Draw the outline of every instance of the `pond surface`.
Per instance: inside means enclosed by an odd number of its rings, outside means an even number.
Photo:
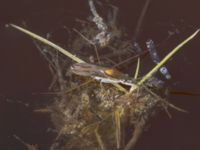
[[[47,91],[52,79],[48,64],[37,50],[30,39],[23,34],[11,28],[5,28],[5,24],[12,22],[20,25],[24,20],[31,30],[42,35],[50,31],[54,32],[56,41],[63,47],[68,37],[60,27],[64,25],[71,27],[74,25],[72,21],[74,17],[84,19],[89,16],[89,10],[86,2],[80,0],[68,1],[64,0],[58,1],[50,1],[36,2],[32,0],[21,0],[17,2],[13,1],[1,1],[0,26],[0,67],[1,71],[0,80],[0,140],[0,149],[9,150],[22,150],[27,148],[24,145],[14,138],[13,135],[17,135],[26,142],[30,144],[38,144],[40,150],[47,150],[53,139],[54,135],[46,132],[50,124],[48,116],[42,114],[33,113],[32,109],[41,106],[49,102],[47,97],[36,93]],[[171,110],[172,116],[171,120],[164,112],[152,120],[150,126],[140,139],[136,147],[137,150],[147,150],[151,149],[158,150],[179,150],[200,149],[200,108],[200,96],[196,95],[182,94],[173,94],[169,97],[171,102],[189,111],[189,115]],[[163,57],[173,48],[179,43],[194,32],[200,26],[199,15],[200,13],[199,8],[200,2],[197,0],[186,1],[176,0],[163,1],[157,0],[152,0],[145,18],[139,38],[140,44],[145,48],[145,42],[150,38],[154,40],[159,46],[158,54]],[[166,64],[173,78],[166,82],[171,91],[195,93],[200,93],[200,71],[199,66],[200,62],[199,41],[200,37],[199,35],[188,44]],[[119,6],[119,25],[124,27],[130,38],[133,36],[138,17],[144,4],[145,0],[125,0],[121,1],[117,0],[113,0],[113,5]],[[141,72],[145,75],[154,65],[149,59],[142,61]],[[170,33],[173,34],[170,38],[166,40]]]

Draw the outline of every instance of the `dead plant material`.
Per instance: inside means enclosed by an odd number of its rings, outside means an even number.
[[[105,84],[92,79],[97,79],[97,75],[101,75],[101,81],[107,79],[111,84],[114,80],[126,90],[130,88],[134,84],[126,81],[128,81],[121,73],[112,68],[118,64],[124,65],[122,72],[127,70],[130,71],[130,67],[129,63],[134,63],[133,58],[147,52],[141,52],[141,48],[136,41],[132,42],[127,39],[127,33],[116,25],[116,15],[117,9],[113,6],[113,13],[109,14],[107,20],[99,15],[95,7],[95,1],[89,0],[89,7],[91,11],[92,19],[91,21],[76,19],[81,27],[72,30],[77,32],[69,35],[70,39],[67,45],[67,49],[69,49],[75,54],[82,58],[77,57],[68,52],[67,56],[72,56],[70,58],[80,63],[75,64],[61,55],[51,48],[36,43],[37,47],[44,56],[49,62],[54,79],[50,89],[55,93],[54,102],[45,109],[50,112],[52,123],[54,124],[57,135],[54,142],[50,148],[56,147],[60,150],[118,150],[129,150],[133,148],[141,135],[145,127],[150,121],[153,116],[159,111],[164,110],[168,113],[169,106],[179,111],[185,111],[170,103],[156,94],[158,89],[157,82],[154,82],[149,89],[149,85],[153,82],[144,78],[139,85],[128,93],[121,92],[120,90],[110,84]],[[114,78],[108,79],[113,76],[113,71],[119,73],[119,78],[115,80]],[[135,31],[138,35],[142,20],[141,18]],[[111,66],[110,70],[107,70],[107,67],[97,67],[97,63],[103,66]],[[75,74],[69,69],[77,67]],[[89,64],[92,58],[93,65]],[[131,130],[132,136],[128,136]],[[45,111],[43,109],[34,111]],[[144,10],[143,17],[145,12]]]
[[[13,135],[14,138],[20,142],[25,145],[28,150],[38,150],[38,148],[37,144],[32,145],[25,142],[19,137],[17,135]]]
[[[125,94],[119,91],[109,84],[101,84],[94,80],[87,84],[87,86],[82,87],[82,86],[66,94],[66,99],[65,103],[60,104],[59,100],[55,101],[55,102],[50,108],[52,111],[51,117],[56,129],[58,134],[57,138],[58,142],[60,140],[65,141],[65,145],[60,149],[95,149],[99,150],[112,149],[121,149],[129,147],[134,145],[145,127],[150,118],[156,114],[156,112],[161,110],[170,106],[166,103],[158,96],[153,94],[142,87],[129,94]],[[81,77],[75,75],[76,79],[72,80],[71,83],[72,85],[78,83],[84,82]],[[125,139],[131,130],[134,130],[133,137],[130,139]],[[128,141],[128,145],[126,145]]]

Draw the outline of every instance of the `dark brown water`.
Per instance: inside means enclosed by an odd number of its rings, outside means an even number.
[[[50,31],[54,31],[57,40],[63,46],[68,37],[60,27],[64,25],[69,27],[73,27],[72,18],[77,17],[85,19],[89,14],[87,2],[79,0],[42,1],[44,2],[30,0],[10,1],[2,0],[0,4],[0,71],[1,69],[0,79],[0,149],[5,150],[26,150],[25,146],[13,138],[13,134],[17,135],[29,144],[38,144],[41,150],[47,149],[51,142],[53,134],[45,132],[50,123],[46,115],[32,113],[32,109],[49,102],[47,98],[40,96],[31,94],[46,91],[51,81],[51,76],[48,68],[48,64],[34,46],[31,40],[26,36],[11,28],[5,28],[5,24],[12,22],[20,25],[23,19],[31,29],[41,35]],[[191,112],[188,114],[179,113],[172,110],[173,119],[169,119],[165,113],[162,113],[153,120],[147,132],[145,132],[135,148],[138,150],[196,150],[200,149],[200,96],[173,95],[169,96],[172,102]],[[181,0],[172,0],[166,1],[156,0],[152,0],[145,19],[139,39],[142,45],[148,38],[152,38],[156,43],[161,43],[168,35],[167,31],[180,32],[172,36],[166,44],[162,44],[159,50],[160,55],[163,56],[181,41],[194,32],[200,25],[199,15],[200,13],[199,9],[200,3],[198,0],[185,1]],[[200,46],[199,42],[200,37],[199,35],[182,49],[167,65],[172,76],[172,80],[167,82],[173,91],[185,91],[189,92],[200,93],[200,71],[199,66],[200,64],[199,53]],[[143,0],[114,0],[113,4],[119,7],[119,24],[124,26],[128,32],[130,37],[133,35],[137,20],[145,1]],[[144,74],[154,65],[149,63],[141,67]],[[24,105],[29,103],[29,106]]]

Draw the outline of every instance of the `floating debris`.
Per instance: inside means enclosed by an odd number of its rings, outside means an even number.
[[[146,45],[149,52],[152,60],[155,64],[159,64],[161,60],[158,54],[157,53],[155,45],[153,41],[154,40],[149,39],[148,41],[147,39]],[[167,80],[171,79],[171,76],[167,68],[165,67],[167,66],[162,66],[162,68],[161,66],[159,70],[160,72]]]
[[[97,28],[93,26],[93,23],[83,21],[79,36],[75,35],[71,35],[71,41],[67,44],[68,48],[73,50],[73,52],[83,58],[83,60],[51,42],[35,34],[32,34],[28,31],[15,25],[11,24],[11,26],[26,33],[59,51],[78,63],[71,62],[70,60],[62,61],[63,57],[49,47],[45,47],[45,51],[44,55],[49,58],[47,54],[50,54],[51,65],[54,78],[52,88],[56,95],[53,102],[46,108],[50,114],[52,122],[54,126],[54,131],[57,135],[50,149],[69,150],[77,150],[81,149],[86,150],[116,150],[121,149],[130,150],[135,144],[141,135],[144,128],[157,113],[164,110],[170,116],[168,109],[169,107],[182,112],[185,111],[170,103],[163,97],[159,96],[159,86],[162,84],[151,76],[161,67],[157,66],[140,80],[136,82],[117,69],[110,67],[101,67],[104,66],[115,66],[119,63],[125,62],[123,69],[125,71],[130,69],[129,62],[132,66],[134,62],[130,57],[136,54],[141,51],[140,44],[131,42],[125,38],[127,34],[119,29],[111,22],[112,27],[106,25],[110,23],[105,23],[103,19],[96,11],[93,1],[89,0],[89,5],[94,18],[93,21],[96,24]],[[161,61],[156,51],[155,46],[151,39],[146,42],[147,47],[150,52],[151,57],[155,64],[163,65],[168,59],[199,32],[199,30],[180,44]],[[93,64],[88,63],[92,56],[92,52],[91,43],[95,45],[100,45],[102,55],[96,58],[102,64],[98,66],[94,57],[92,59]],[[159,70],[167,79],[172,78],[164,65],[164,69]],[[127,91],[125,93],[116,88],[116,83]],[[36,110],[36,112],[44,112],[44,110]],[[110,33],[118,36],[109,36]],[[92,42],[85,39],[93,39]],[[67,70],[66,77],[64,75]],[[135,46],[136,51],[133,50]],[[96,47],[96,54],[98,52]],[[110,84],[103,84],[105,83],[112,83]],[[113,30],[108,30],[108,28]]]

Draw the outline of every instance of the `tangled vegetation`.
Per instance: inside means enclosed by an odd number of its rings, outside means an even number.
[[[169,107],[183,112],[185,111],[175,106],[165,99],[165,91],[164,87],[159,87],[157,83],[159,82],[153,75],[156,71],[184,45],[200,31],[198,30],[191,36],[180,44],[155,67],[147,74],[142,77],[138,76],[140,60],[138,58],[148,53],[141,50],[136,40],[133,42],[127,39],[127,35],[123,29],[117,26],[117,20],[116,18],[118,10],[115,6],[110,6],[111,11],[107,19],[103,19],[97,12],[93,0],[88,0],[92,16],[92,20],[76,20],[80,27],[71,29],[70,39],[67,44],[68,51],[45,39],[18,26],[11,24],[11,26],[31,36],[34,40],[36,46],[49,62],[52,68],[54,78],[50,89],[55,93],[54,102],[45,109],[50,113],[52,122],[54,124],[57,135],[54,143],[52,143],[51,149],[58,149],[62,150],[66,149],[71,150],[83,149],[88,150],[111,150],[118,149],[129,150],[133,148],[141,135],[145,127],[150,121],[153,116],[160,111],[165,111],[170,116],[168,109]],[[134,79],[118,71],[124,66],[122,72],[128,70],[133,63],[137,67]],[[75,72],[72,68],[75,62],[81,64]],[[58,51],[65,55],[57,54]],[[70,58],[71,60],[67,59],[66,56]]]

